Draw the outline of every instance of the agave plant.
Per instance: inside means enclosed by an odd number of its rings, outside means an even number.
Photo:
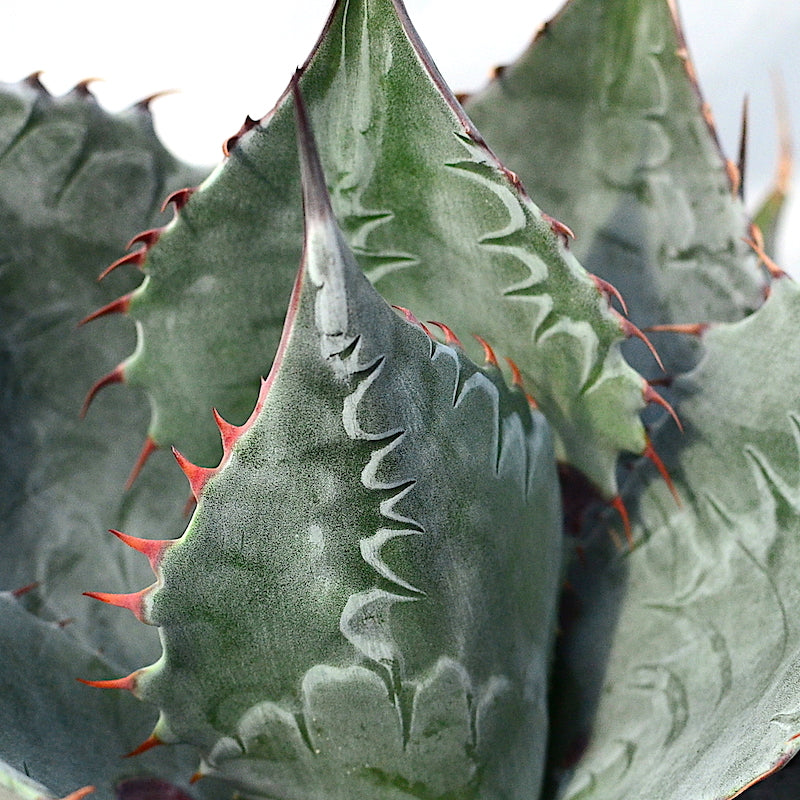
[[[673,6],[666,0],[573,0],[542,29],[525,55],[462,106],[445,85],[398,0],[339,0],[307,62],[265,119],[247,120],[225,144],[225,161],[208,176],[173,159],[154,137],[147,100],[120,116],[104,113],[83,83],[64,97],[51,97],[35,75],[0,92],[3,443],[0,788],[14,798],[54,796],[91,783],[100,797],[258,797],[290,800],[734,798],[785,764],[800,746],[800,694],[795,686],[800,630],[790,610],[800,597],[795,540],[800,528],[798,290],[764,251],[777,223],[774,208],[754,226],[742,206],[740,171],[723,157],[698,92]],[[774,777],[769,790],[794,798],[792,783]]]

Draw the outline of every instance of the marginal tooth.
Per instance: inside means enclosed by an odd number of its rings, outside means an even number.
[[[126,482],[124,487],[125,491],[129,491],[132,487],[139,475],[143,467],[149,458],[159,447],[157,443],[148,435]]]
[[[511,370],[512,374],[512,385],[524,390],[524,386],[521,372],[517,364],[511,358],[504,358]]]
[[[121,257],[103,270],[98,276],[97,281],[103,280],[106,276],[119,267],[128,264],[134,265],[140,267],[144,262],[146,257],[147,249],[146,247]]]
[[[639,339],[645,344],[652,354],[661,370],[666,371],[659,355],[652,344],[644,333],[634,324],[612,309],[612,311],[617,318],[622,328],[624,334],[628,337],[634,337]]]
[[[644,381],[643,398],[646,403],[654,402],[663,407],[668,412],[675,422],[681,432],[684,430],[683,426],[672,405],[661,396],[649,383]]]
[[[212,409],[213,416],[220,432],[224,453],[228,456],[233,446],[243,432],[241,427],[232,424],[226,421],[219,413],[216,409]]]
[[[94,320],[104,316],[116,313],[127,313],[129,309],[131,299],[133,292],[121,296],[121,297],[107,304],[84,318],[78,324],[78,328]]]
[[[628,511],[620,495],[616,495],[610,502],[610,504],[619,514],[622,520],[625,536],[629,546],[633,546],[633,541],[631,525]]]
[[[429,338],[434,339],[434,338],[427,326],[420,321],[410,310],[404,307],[396,305],[391,306],[401,312],[407,321],[419,327],[427,334]]]
[[[110,532],[128,546],[145,556],[148,560],[154,572],[156,572],[165,552],[174,545],[176,540],[157,540],[145,539],[131,536],[110,528]]]
[[[647,332],[670,332],[679,333],[701,337],[705,331],[709,328],[709,323],[675,323],[673,324],[666,324],[651,326],[647,328]]]
[[[763,248],[763,244],[760,244],[756,238],[745,238],[742,240],[751,247],[765,267],[769,273],[772,279],[779,279],[787,277],[787,273],[776,264],[772,258],[767,255]]]
[[[173,192],[166,198],[161,208],[162,213],[166,211],[167,208],[171,203],[174,207],[176,212],[180,212],[182,208],[186,205],[192,195],[197,189],[197,187],[187,187]]]
[[[230,137],[224,142],[222,147],[224,156],[229,157],[231,152],[235,147],[240,139],[257,125],[258,125],[258,120],[254,120],[248,114],[238,132]]]
[[[11,591],[10,593],[13,598],[18,599],[31,591],[32,591],[40,586],[40,581],[35,581]]]
[[[145,601],[151,592],[151,586],[138,592],[126,594],[120,594],[97,592],[84,592],[83,595],[111,605],[129,610],[139,621],[145,624],[153,624],[146,616],[145,607]]]
[[[165,744],[155,733],[149,736],[146,740],[133,750],[123,756],[125,758],[137,756],[153,748]]]
[[[156,243],[160,237],[163,230],[163,228],[159,227],[146,230],[138,234],[131,239],[126,246],[125,250],[130,250],[135,244],[143,244],[146,249],[150,247]]]
[[[135,694],[138,678],[141,670],[137,670],[127,676],[121,678],[108,680],[89,680],[78,678],[78,682],[95,688],[108,689],[119,689],[129,691]]]
[[[457,347],[463,350],[463,346],[459,339],[449,326],[439,322],[431,320],[428,320],[428,324],[433,325],[441,330],[445,338],[445,344]]]
[[[628,315],[628,307],[622,295],[615,286],[614,286],[609,282],[593,274],[590,276],[600,292],[608,297],[615,297],[620,304],[625,315]]]
[[[96,787],[92,785],[88,785],[69,794],[60,800],[81,800],[91,794],[96,790]]]
[[[653,463],[669,489],[678,506],[682,508],[682,502],[680,497],[669,473],[660,457],[657,453],[648,437],[646,445],[642,455],[647,458]]]
[[[149,113],[151,104],[156,100],[162,97],[177,93],[180,90],[174,89],[169,89],[156,92],[136,102],[132,108]]]
[[[194,464],[184,457],[177,449],[173,447],[172,452],[182,470],[188,479],[194,499],[199,500],[203,490],[209,479],[218,472],[218,468],[205,468]]]
[[[109,373],[97,381],[88,391],[80,412],[80,417],[84,418],[91,404],[100,390],[110,385],[124,382],[124,366],[121,364]]]
[[[565,247],[568,248],[570,241],[576,239],[574,232],[565,224],[542,211],[542,217],[549,225],[554,234],[555,234],[561,238]]]
[[[499,367],[499,365],[494,351],[487,341],[477,334],[473,334],[473,336],[481,345],[484,351],[485,365]]]

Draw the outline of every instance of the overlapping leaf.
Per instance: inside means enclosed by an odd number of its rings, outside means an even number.
[[[734,321],[760,305],[762,278],[743,238],[749,235],[746,215],[738,197],[735,170],[722,156],[707,108],[702,102],[673,3],[666,0],[573,0],[545,26],[517,62],[499,72],[487,89],[469,99],[465,107],[499,157],[518,173],[536,202],[575,230],[574,250],[588,269],[614,284],[627,300],[632,320],[639,326]],[[692,339],[652,336],[669,374],[687,370],[697,358]],[[626,350],[636,368],[647,377],[660,377],[650,355],[633,341]]]
[[[456,347],[432,341],[421,327],[402,318],[383,301],[361,272],[335,224],[308,131],[304,128],[305,206],[308,220],[304,255],[279,353],[250,420],[239,429],[220,422],[225,454],[220,466],[210,471],[183,462],[199,504],[185,535],[152,555],[160,579],[141,599],[140,616],[160,627],[165,652],[157,663],[113,684],[161,707],[155,740],[194,742],[205,755],[205,773],[227,777],[251,795],[324,799],[499,796],[525,800],[538,794],[547,732],[547,679],[560,574],[561,522],[554,453],[547,423],[518,389],[507,389],[496,367],[478,368]]]
[[[102,576],[108,588],[121,588],[146,575],[139,561],[107,542],[106,527],[124,525],[131,531],[178,533],[185,491],[174,471],[161,461],[129,496],[123,486],[145,435],[146,421],[139,399],[127,394],[115,405],[100,401],[88,421],[78,418],[84,394],[98,373],[111,367],[120,347],[131,346],[131,332],[108,326],[101,332],[76,331],[76,323],[92,309],[112,299],[133,276],[114,276],[106,287],[94,280],[104,266],[123,251],[126,239],[156,221],[161,197],[193,174],[169,156],[157,140],[145,105],[112,117],[100,109],[83,85],[61,98],[51,97],[35,79],[0,88],[0,417],[0,589],[10,591],[38,581],[39,587],[17,602],[5,594],[0,617],[0,686],[0,757],[64,794],[94,779],[107,797],[110,779],[123,767],[119,707],[76,683],[75,677],[97,677],[99,672],[133,666],[158,651],[154,632],[134,630],[137,623],[80,596]],[[177,762],[169,755],[164,768],[174,770]]]
[[[363,269],[388,301],[414,308],[419,317],[442,319],[463,336],[478,332],[521,366],[528,387],[555,428],[561,451],[609,496],[615,493],[614,469],[619,450],[642,451],[645,437],[636,414],[644,404],[642,380],[626,366],[617,349],[624,330],[593,280],[584,272],[510,174],[493,157],[449,93],[411,27],[399,0],[338,2],[300,80],[317,132],[337,217]],[[258,126],[250,120],[229,144],[230,160],[184,205],[178,219],[149,250],[144,266],[149,278],[130,304],[141,331],[137,352],[124,364],[127,381],[146,388],[154,406],[151,434],[161,444],[175,443],[197,461],[211,463],[219,448],[210,422],[204,428],[196,422],[213,406],[240,423],[274,351],[299,252],[298,176],[290,102],[287,94]]]
[[[561,798],[626,798],[715,800],[730,797],[756,778],[786,761],[800,746],[800,701],[797,666],[800,655],[800,630],[792,610],[800,599],[797,578],[800,563],[800,404],[797,393],[800,347],[795,323],[800,313],[800,289],[787,278],[775,282],[765,306],[744,321],[711,328],[703,338],[704,358],[695,370],[677,383],[686,435],[681,437],[665,427],[655,441],[671,470],[682,505],[678,506],[662,481],[645,471],[636,474],[625,493],[632,508],[635,544],[631,552],[615,553],[601,525],[570,580],[579,591],[580,613],[567,640],[554,719],[560,720],[554,768],[562,774]],[[571,755],[580,754],[575,772],[563,771]],[[565,713],[573,702],[579,710],[571,716]]]

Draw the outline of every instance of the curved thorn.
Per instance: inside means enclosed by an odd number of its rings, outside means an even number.
[[[71,92],[87,98],[95,99],[93,94],[89,88],[92,83],[101,82],[104,80],[98,77],[90,77],[80,81],[72,88]]]
[[[142,448],[124,486],[124,491],[129,491],[132,487],[139,475],[144,465],[152,454],[159,446],[149,434],[146,438]]]
[[[217,471],[217,469],[200,467],[191,462],[174,447],[172,447],[172,452],[180,467],[186,476],[189,482],[191,490],[195,500],[199,500],[202,493],[203,489],[208,481]]]
[[[150,589],[148,588],[138,592],[125,594],[119,594],[99,592],[84,592],[83,595],[107,604],[130,611],[138,620],[149,625],[149,621],[145,619],[144,606],[145,597],[149,594]]]
[[[133,750],[123,756],[123,758],[130,758],[141,754],[157,746],[163,745],[164,743],[159,737],[152,733],[146,740]]]
[[[37,70],[24,78],[21,82],[26,84],[30,87],[49,96],[50,93],[41,81],[41,77],[43,73],[43,70]]]
[[[620,304],[625,315],[629,314],[627,305],[622,295],[617,288],[607,281],[593,274],[590,276],[600,292],[606,296],[616,298]]]
[[[407,321],[419,327],[432,339],[434,338],[427,326],[420,321],[409,309],[398,305],[392,305],[393,308],[401,312]]]
[[[673,324],[665,324],[650,326],[645,330],[648,332],[670,332],[679,333],[701,337],[709,327],[709,323],[677,323]]]
[[[88,391],[80,412],[80,417],[83,419],[88,411],[89,407],[100,390],[110,385],[124,382],[124,365],[120,365],[105,376],[99,379]]]
[[[654,465],[669,489],[676,503],[680,508],[683,505],[680,497],[669,473],[660,457],[657,453],[648,437],[644,451],[641,455],[650,460]]]
[[[133,291],[122,296],[111,302],[85,317],[76,324],[78,328],[101,317],[116,313],[120,313],[124,314],[128,312]]]
[[[524,387],[521,372],[517,364],[511,359],[506,357],[505,360],[508,364],[512,373],[512,385],[524,390]]]
[[[626,539],[629,546],[633,546],[633,541],[631,525],[629,515],[626,507],[620,495],[616,495],[610,502],[610,505],[617,511],[621,518]]]
[[[146,249],[150,247],[157,242],[163,230],[162,226],[155,228],[148,229],[138,234],[131,239],[126,246],[125,250],[130,250],[135,244],[143,244]]]
[[[171,203],[174,207],[176,212],[180,212],[182,208],[186,205],[192,195],[197,189],[197,187],[187,187],[173,192],[166,198],[161,208],[161,212],[164,213]]]
[[[254,120],[248,115],[247,115],[242,125],[238,131],[224,142],[222,147],[224,156],[229,158],[230,152],[234,148],[242,137],[258,124],[258,120]]]
[[[194,785],[199,781],[206,777],[205,773],[198,770],[190,777],[189,782],[190,785]]]
[[[628,337],[634,337],[640,339],[648,348],[662,371],[666,371],[659,355],[652,344],[643,332],[629,320],[623,317],[618,312],[614,312],[620,323],[624,334]]]
[[[145,260],[147,249],[143,248],[119,258],[103,270],[98,276],[97,281],[102,281],[106,276],[119,267],[128,264],[134,265],[140,268]]]
[[[661,396],[649,383],[645,381],[645,387],[643,391],[643,398],[646,403],[654,402],[662,407],[668,412],[675,422],[681,432],[685,431],[683,426],[672,405]]]
[[[445,344],[458,347],[459,349],[463,349],[463,346],[457,336],[450,327],[442,323],[428,319],[427,323],[436,327],[444,333]]]
[[[147,112],[150,112],[150,105],[156,100],[162,97],[174,94],[179,93],[180,89],[167,89],[169,90],[164,90],[153,93],[133,104],[132,108]]]
[[[89,680],[78,678],[76,680],[81,683],[95,688],[108,689],[118,689],[135,692],[139,671],[135,671],[129,675],[121,678],[108,680]]]
[[[561,238],[565,247],[569,248],[569,243],[571,239],[573,240],[576,238],[574,232],[565,224],[551,216],[543,212],[542,213],[542,217],[549,225],[553,233]]]
[[[484,351],[485,364],[490,366],[499,367],[495,352],[488,342],[480,336],[474,333],[473,336],[481,345]]]
[[[172,546],[176,540],[157,540],[145,539],[131,536],[114,529],[108,531],[115,536],[126,545],[145,556],[148,560],[154,572],[155,572],[166,550]]]

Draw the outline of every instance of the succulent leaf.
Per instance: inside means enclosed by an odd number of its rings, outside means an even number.
[[[568,224],[577,234],[573,249],[586,268],[617,287],[629,306],[632,321],[642,329],[658,324],[734,321],[760,305],[763,279],[742,238],[748,235],[747,218],[718,143],[708,108],[703,104],[673,2],[666,0],[571,0],[554,19],[545,24],[525,53],[512,65],[499,71],[489,87],[468,99],[465,107],[499,157],[518,174],[540,206]],[[694,340],[653,334],[653,340],[670,375],[688,370],[699,354]],[[641,344],[631,342],[625,351],[639,372],[649,378],[660,376]]]
[[[614,470],[619,451],[643,452],[645,436],[637,415],[644,404],[641,380],[620,357],[619,344],[627,333],[596,285],[565,248],[558,228],[525,196],[516,179],[491,154],[442,81],[397,1],[338,2],[300,80],[317,133],[336,215],[361,266],[388,302],[412,308],[421,319],[443,319],[464,339],[478,333],[518,364],[526,385],[554,427],[561,454],[586,473],[610,497],[616,490]],[[219,448],[210,422],[204,429],[196,423],[212,405],[231,421],[240,422],[275,349],[299,253],[298,169],[295,153],[290,93],[259,124],[247,124],[228,146],[229,159],[182,208],[175,222],[149,250],[143,266],[148,280],[129,302],[141,334],[137,351],[126,363],[126,379],[146,389],[155,408],[149,435],[159,443],[173,443],[198,464],[213,463]]]
[[[134,694],[161,707],[154,734],[160,741],[192,741],[204,754],[203,773],[231,779],[250,795],[344,800],[430,796],[531,798],[539,791],[547,729],[546,695],[561,555],[559,491],[548,424],[518,389],[507,389],[496,367],[478,368],[458,348],[437,341],[389,307],[364,277],[334,220],[310,130],[300,114],[306,233],[303,257],[278,355],[249,420],[226,443],[223,459],[198,489],[198,506],[184,535],[163,553],[148,604],[149,621],[161,627],[162,659],[135,675]]]
[[[561,774],[562,798],[725,799],[786,761],[800,747],[796,665],[800,649],[800,629],[791,610],[798,600],[797,581],[800,527],[800,408],[796,387],[800,379],[796,322],[800,313],[800,289],[787,278],[776,281],[764,306],[744,321],[710,327],[703,337],[704,357],[695,370],[676,382],[686,434],[681,437],[666,425],[654,437],[654,446],[664,459],[681,500],[680,507],[651,467],[638,469],[623,493],[630,508],[634,545],[628,553],[613,552],[602,523],[597,525],[569,579],[579,596],[570,604],[581,609],[568,635],[555,673],[562,676],[553,715],[559,721],[554,769]],[[565,768],[565,757],[581,741],[587,746],[573,772]],[[570,716],[571,703],[581,710]]]
[[[0,86],[0,420],[0,663],[0,758],[21,772],[26,764],[31,775],[62,795],[92,780],[98,784],[97,799],[107,798],[142,716],[137,708],[129,723],[120,700],[98,698],[74,679],[123,673],[158,653],[157,635],[115,610],[80,596],[86,587],[122,591],[133,581],[146,580],[147,567],[101,532],[110,525],[123,526],[132,533],[179,532],[185,490],[168,459],[158,459],[147,476],[127,497],[122,488],[146,432],[146,419],[135,396],[119,397],[115,412],[102,401],[83,422],[79,418],[82,399],[98,370],[111,367],[121,348],[132,346],[130,332],[106,327],[102,337],[75,326],[86,313],[132,287],[135,280],[120,273],[100,285],[95,280],[102,267],[119,254],[136,230],[159,223],[160,194],[184,183],[191,170],[173,159],[156,139],[149,114],[141,106],[113,116],[104,112],[84,90],[53,98],[36,81]],[[173,753],[145,763],[171,772],[181,768]],[[9,591],[38,584],[22,598],[13,603]]]

